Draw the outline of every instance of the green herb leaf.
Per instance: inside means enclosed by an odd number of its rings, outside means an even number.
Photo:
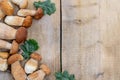
[[[56,80],[75,80],[75,76],[73,74],[69,74],[68,71],[64,71],[63,73],[61,72],[56,72],[55,74]]]
[[[38,50],[39,47],[37,41],[33,39],[28,39],[30,40],[26,40],[20,47],[22,49],[23,53],[22,54],[24,58],[25,59],[29,59],[31,54],[37,50]]]
[[[40,2],[42,1],[34,2],[34,6],[38,9],[38,8],[42,8],[44,12],[44,14],[48,14],[49,15],[53,14],[56,10],[55,3],[53,3],[49,0],[45,0],[47,1]]]

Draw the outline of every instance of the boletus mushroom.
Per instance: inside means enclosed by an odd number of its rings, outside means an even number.
[[[2,0],[0,3],[0,7],[2,11],[3,11],[5,15],[13,15],[14,11],[14,7],[13,6],[9,0]]]
[[[12,0],[13,3],[17,5],[21,8],[23,8],[21,9],[27,8],[28,4],[28,0]]]
[[[29,75],[28,75],[27,79],[28,77],[28,80],[44,80],[45,76],[50,74],[51,72],[47,65],[43,64],[40,66],[40,70],[37,71]]]
[[[5,13],[0,9],[0,20],[1,20],[5,17]]]
[[[18,52],[19,46],[17,42],[15,40],[11,43],[8,42],[3,40],[0,40],[0,48],[3,49],[9,49],[10,50],[10,54],[14,54]]]
[[[30,16],[26,16],[26,18],[17,16],[7,16],[5,19],[5,23],[12,26],[22,26],[26,28],[30,27],[32,24],[32,17]]]
[[[15,80],[26,80],[27,76],[19,61],[14,62],[11,66],[11,72]]]
[[[25,67],[25,72],[28,74],[33,73],[38,67],[39,62],[38,64],[38,62],[42,59],[41,55],[37,53],[32,53],[30,57],[32,57],[26,62]]]
[[[18,43],[24,42],[26,40],[27,36],[27,29],[23,27],[21,27],[18,29],[17,30],[3,23],[0,23],[0,39],[6,39],[11,40],[15,39],[17,42]]]
[[[23,17],[28,16],[32,16],[36,19],[38,19],[42,18],[44,14],[42,9],[40,8],[39,8],[36,10],[24,9],[20,9],[17,13],[18,16],[22,16]]]
[[[6,71],[8,67],[7,60],[7,59],[0,58],[0,71]]]

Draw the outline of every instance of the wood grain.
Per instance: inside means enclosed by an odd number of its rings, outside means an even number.
[[[120,18],[120,9],[119,0],[62,0],[62,5],[63,21],[62,19],[63,25],[62,24],[63,32],[63,40],[62,62],[63,70],[67,70],[71,73],[75,74],[76,78],[76,80],[120,80],[120,74],[119,76],[120,71],[119,64],[120,66],[119,60],[120,62],[120,49],[119,51],[120,43],[120,36],[119,38],[120,32],[120,22],[119,24]]]
[[[52,0],[50,1],[55,2],[57,9],[56,13],[50,16],[47,15],[45,16],[40,20],[33,20],[33,23],[31,27],[28,32],[29,32],[29,38],[31,38],[35,39],[39,42],[40,48],[37,52],[41,54],[43,58],[41,63],[45,63],[46,64],[50,67],[51,71],[51,75],[46,78],[46,80],[55,80],[54,73],[55,75],[55,72],[60,70],[60,1],[58,0]],[[34,9],[33,5],[31,4],[35,1],[39,1],[37,0],[29,0],[29,4],[28,8],[30,9]]]

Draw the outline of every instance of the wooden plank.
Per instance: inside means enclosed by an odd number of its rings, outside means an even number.
[[[45,16],[40,20],[33,20],[33,22],[32,26],[29,30],[29,38],[31,38],[35,39],[39,42],[40,48],[37,52],[38,52],[42,55],[43,59],[41,63],[45,63],[49,66],[51,70],[51,75],[45,79],[48,80],[55,80],[54,73],[55,75],[55,72],[60,70],[60,0],[50,0],[56,4],[57,9],[56,13],[50,16],[47,15]],[[35,1],[40,1],[38,0],[29,0],[29,4],[28,8],[33,9],[33,4],[31,4]]]
[[[120,18],[119,16],[120,10],[119,0],[62,0],[62,5],[63,21],[62,19],[63,25],[62,24],[63,32],[63,43],[62,59],[63,65],[62,63],[63,69],[63,70],[67,70],[71,73],[74,73],[76,76],[76,80],[120,80],[120,67],[119,69],[120,61],[120,49],[119,51],[120,44],[119,46],[120,40],[119,36],[120,32],[120,26],[119,22]]]

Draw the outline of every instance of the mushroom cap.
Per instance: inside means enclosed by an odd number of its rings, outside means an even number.
[[[20,61],[24,59],[22,55],[18,54],[14,54],[8,58],[8,64],[12,64],[17,61]]]
[[[17,43],[21,43],[25,41],[27,37],[27,29],[23,27],[20,27],[17,31],[16,35],[16,39]]]
[[[11,3],[12,2],[10,2],[7,0],[3,0],[0,2],[0,6],[3,12],[7,15],[12,15],[14,13],[14,9]]]
[[[10,54],[13,54],[17,53],[19,48],[19,44],[14,40],[12,43],[12,47],[10,51]]]
[[[9,57],[9,53],[7,52],[0,52],[0,57],[4,59],[7,59]]]
[[[41,69],[47,74],[45,75],[49,75],[51,72],[50,68],[47,66],[47,65],[43,64],[40,66],[40,70]]]
[[[44,15],[43,9],[42,8],[38,8],[38,9],[34,17],[35,19],[39,19],[43,17]]]
[[[32,17],[30,16],[26,16],[26,18],[25,18],[22,26],[26,28],[29,28],[32,24]]]
[[[39,54],[37,53],[33,53],[29,56],[32,58],[38,61],[41,61],[42,60],[42,56]]]

